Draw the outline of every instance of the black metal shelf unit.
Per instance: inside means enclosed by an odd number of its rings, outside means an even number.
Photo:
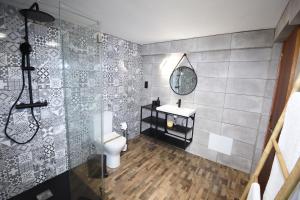
[[[171,128],[167,127],[167,123],[168,115],[173,115],[175,114],[158,111],[157,112],[156,107],[152,107],[151,103],[150,105],[141,106],[140,130],[141,133],[164,141],[180,148],[185,149],[186,149],[188,145],[192,142],[193,138],[195,118],[195,114],[189,117],[177,115],[179,117],[184,119],[185,121],[185,126],[176,124]],[[142,122],[144,122],[150,124],[150,128],[146,129],[142,131]],[[150,116],[144,117],[143,119],[143,110],[150,110]],[[191,127],[188,126],[188,121],[190,118],[193,122]],[[159,113],[163,114],[164,118],[159,118]],[[176,134],[172,133],[167,130],[174,131],[178,134]],[[191,131],[191,135],[192,136],[188,137],[188,133],[190,133]],[[163,129],[165,130],[160,130]]]

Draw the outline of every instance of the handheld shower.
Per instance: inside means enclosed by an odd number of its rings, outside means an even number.
[[[22,54],[21,71],[22,69],[22,85],[20,93],[14,103],[10,109],[7,120],[5,126],[4,132],[7,137],[14,142],[18,144],[25,144],[30,142],[34,138],[37,133],[39,129],[39,123],[36,118],[34,114],[34,107],[43,107],[48,105],[48,101],[40,102],[33,102],[32,86],[32,82],[31,71],[36,69],[30,65],[30,53],[32,52],[32,48],[29,43],[28,32],[28,19],[35,21],[44,22],[51,22],[55,20],[55,18],[49,14],[39,10],[39,4],[35,3],[28,9],[23,9],[19,11],[24,18],[25,26],[25,34],[24,38],[25,42],[20,45],[20,50]],[[36,126],[34,134],[27,140],[23,142],[22,141],[18,141],[10,136],[7,132],[7,129],[9,124],[12,111],[14,107],[17,109],[21,109],[30,108],[32,117],[35,122]],[[28,83],[29,103],[21,103],[17,105],[24,91],[25,87],[25,70],[27,73]]]

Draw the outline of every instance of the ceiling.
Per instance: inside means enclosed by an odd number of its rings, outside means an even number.
[[[288,0],[83,0],[62,0],[69,9],[88,17],[100,21],[102,31],[137,43],[142,44],[182,39],[242,31],[272,28],[275,27],[286,5]],[[56,0],[40,0],[46,3],[58,1]],[[20,2],[21,0],[14,0]]]

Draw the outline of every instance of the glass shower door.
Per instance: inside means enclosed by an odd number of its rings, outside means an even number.
[[[70,187],[72,200],[83,199],[102,199],[102,194],[104,171],[103,167],[102,130],[101,118],[102,112],[102,89],[101,58],[101,44],[98,39],[100,35],[98,22],[85,17],[80,13],[70,12],[73,8],[61,3],[60,8],[60,15],[61,39],[63,59],[63,72],[65,101],[66,123],[67,132],[69,168],[70,168]]]

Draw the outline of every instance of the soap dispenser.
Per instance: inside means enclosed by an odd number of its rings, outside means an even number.
[[[160,106],[160,100],[158,96],[157,102],[157,106]]]

